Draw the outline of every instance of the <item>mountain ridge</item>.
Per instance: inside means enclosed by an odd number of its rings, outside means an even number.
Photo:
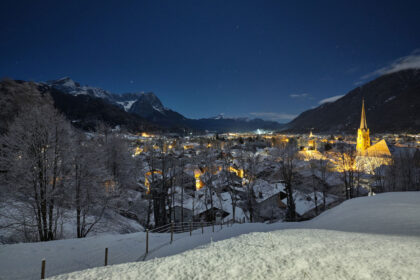
[[[64,77],[59,79],[45,82],[45,84],[55,89],[74,96],[85,95],[92,97],[104,99],[108,103],[118,106],[127,112],[133,114],[164,127],[181,131],[212,131],[216,132],[239,131],[246,131],[255,130],[259,128],[263,129],[276,130],[281,128],[282,124],[272,121],[268,121],[260,119],[237,118],[211,118],[191,119],[187,118],[181,114],[164,106],[158,97],[152,92],[143,92],[116,94],[100,88],[87,86],[82,86],[68,77]]]
[[[321,104],[320,106],[303,112],[297,117],[286,125],[285,131],[290,132],[307,132],[311,130],[315,132],[334,133],[354,133],[357,129],[360,123],[360,116],[362,99],[365,100],[367,123],[372,132],[418,132],[420,129],[420,69],[408,69],[384,75],[377,78],[369,82],[350,91],[344,96],[333,102]]]

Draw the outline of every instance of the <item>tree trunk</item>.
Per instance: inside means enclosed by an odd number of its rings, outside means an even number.
[[[288,217],[288,221],[295,221],[296,219],[295,205],[293,197],[292,187],[291,187],[290,183],[286,183],[287,201],[288,211],[287,215]]]

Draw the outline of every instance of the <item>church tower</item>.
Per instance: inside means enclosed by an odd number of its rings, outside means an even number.
[[[370,143],[369,130],[367,127],[366,117],[364,105],[364,100],[362,100],[362,106],[361,119],[360,128],[358,129],[357,144],[356,149],[358,152],[362,152],[366,150],[366,149],[370,147]]]

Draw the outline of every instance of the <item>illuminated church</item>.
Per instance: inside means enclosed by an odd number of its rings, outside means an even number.
[[[362,107],[361,118],[360,127],[358,130],[357,142],[356,149],[359,153],[366,151],[371,145],[371,143],[369,133],[369,129],[367,128],[367,124],[365,111],[364,104],[364,100],[362,100]]]
[[[356,161],[360,164],[365,166],[368,163],[372,169],[384,164],[386,165],[390,164],[391,158],[391,154],[387,144],[385,140],[381,140],[372,146],[371,143],[369,132],[367,125],[366,115],[365,111],[364,100],[362,100],[362,107],[360,127],[358,130],[356,149],[358,155]]]

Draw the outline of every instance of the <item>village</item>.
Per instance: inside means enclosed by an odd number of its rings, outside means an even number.
[[[55,219],[47,220],[52,225],[39,231],[33,226],[26,226],[35,222],[42,223],[42,216],[32,217],[15,213],[31,213],[32,207],[27,198],[34,199],[31,185],[26,184],[25,175],[19,165],[27,161],[19,154],[17,164],[9,173],[10,180],[22,182],[20,194],[11,191],[1,205],[3,215],[0,221],[1,243],[10,243],[86,237],[106,233],[129,233],[165,227],[168,232],[170,225],[181,225],[182,230],[188,230],[188,224],[221,224],[290,222],[309,220],[349,199],[387,192],[420,190],[420,135],[398,134],[370,134],[362,100],[360,124],[357,134],[321,134],[311,131],[305,134],[290,134],[260,130],[246,133],[206,133],[182,135],[171,133],[153,133],[149,132],[129,133],[117,128],[102,127],[96,132],[68,133],[68,137],[62,145],[63,165],[57,173],[49,165],[44,175],[48,186],[54,187]],[[20,137],[11,135],[11,143]],[[9,161],[17,161],[11,152]]]
[[[135,160],[140,162],[141,169],[138,186],[131,191],[140,193],[139,197],[143,200],[143,212],[134,206],[139,204],[130,197],[125,213],[140,220],[145,228],[151,228],[174,222],[214,222],[218,223],[241,222],[269,222],[293,220],[298,221],[309,219],[347,199],[400,189],[413,190],[419,187],[420,135],[376,135],[370,140],[363,104],[360,130],[357,135],[316,135],[312,131],[305,135],[295,135],[263,132],[212,134],[185,137],[152,135],[145,133],[138,135],[123,136],[131,142],[132,155]],[[396,164],[403,164],[408,167],[399,170],[411,170],[411,178],[393,172]],[[293,200],[294,205],[288,204],[288,199]],[[294,213],[290,213],[292,206]]]

